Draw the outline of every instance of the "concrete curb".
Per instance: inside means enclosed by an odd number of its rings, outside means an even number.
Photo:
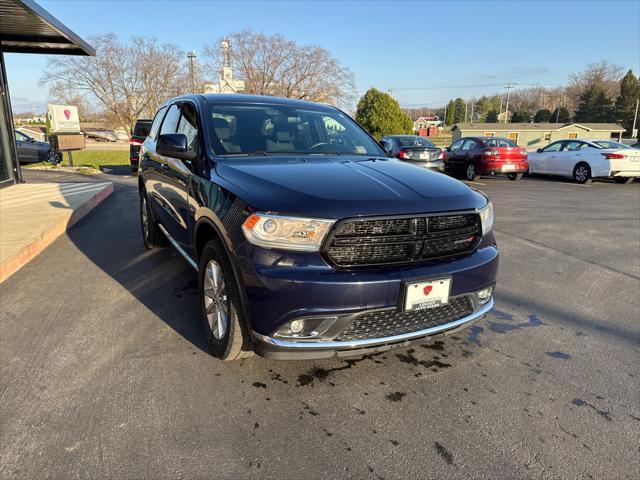
[[[8,258],[0,264],[0,284],[38,255],[55,240],[81,219],[94,208],[114,192],[114,184],[112,182],[103,189],[95,194],[73,211],[69,217],[62,218],[44,231],[40,235],[25,246],[22,251]]]

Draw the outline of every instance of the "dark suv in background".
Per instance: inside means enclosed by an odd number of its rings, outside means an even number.
[[[360,355],[384,350],[430,336],[448,334],[470,325],[491,309],[499,256],[492,230],[493,212],[489,199],[455,179],[387,157],[381,146],[347,115],[334,107],[287,99],[238,95],[188,95],[167,102],[158,112],[141,150],[139,183],[141,223],[144,243],[149,249],[171,243],[198,273],[203,328],[211,354],[229,361],[254,353],[279,359]]]
[[[130,161],[132,172],[137,172],[139,164],[139,156],[140,148],[147,136],[151,127],[152,120],[142,119],[138,119],[131,133],[130,140]]]

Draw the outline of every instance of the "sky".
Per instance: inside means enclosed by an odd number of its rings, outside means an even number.
[[[98,33],[115,32],[122,40],[134,36],[147,36],[197,52],[230,33],[247,28],[270,34],[278,33],[301,44],[314,44],[325,48],[354,73],[359,95],[371,87],[391,92],[402,106],[419,107],[439,106],[458,96],[465,98],[504,91],[503,85],[511,81],[521,88],[535,84],[551,87],[566,84],[569,75],[603,59],[640,73],[640,1],[448,1],[444,2],[363,0],[351,1],[125,1],[41,0],[40,5],[86,40]],[[38,83],[46,67],[46,55],[4,54],[14,113],[46,109],[48,89]]]

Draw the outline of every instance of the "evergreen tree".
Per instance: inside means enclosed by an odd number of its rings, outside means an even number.
[[[498,111],[496,110],[490,110],[487,114],[485,121],[485,122],[490,123],[497,123],[498,119]]]
[[[552,117],[552,113],[550,110],[546,109],[541,109],[536,112],[534,119],[534,123],[545,123],[550,122],[550,121]]]
[[[620,93],[615,103],[616,111],[616,118],[622,120],[622,124],[630,136],[633,123],[637,101],[640,97],[640,80],[633,74],[632,70],[629,70],[622,79],[620,83]]]
[[[578,107],[575,112],[575,122],[585,122],[604,123],[614,121],[614,113],[613,106],[606,94],[605,86],[600,83],[595,83],[590,86],[580,95]]]
[[[448,102],[446,110],[445,123],[448,127],[454,124],[454,113],[455,115],[454,101],[452,100]]]
[[[381,92],[374,88],[370,88],[358,102],[356,114],[356,120],[373,136],[377,139],[379,139],[386,135],[397,134],[411,134],[413,131],[413,123],[407,114],[401,110],[397,101],[392,98],[389,94]]]
[[[567,123],[571,121],[570,113],[567,108],[563,107],[557,107],[552,113],[549,121],[552,123]]]
[[[460,98],[456,98],[454,102],[454,114],[453,123],[460,123],[464,122],[465,118],[465,104],[464,100]]]

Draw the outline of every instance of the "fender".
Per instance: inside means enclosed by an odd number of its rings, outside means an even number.
[[[195,252],[197,233],[200,227],[205,224],[213,228],[217,235],[221,240],[227,256],[232,267],[233,274],[241,300],[242,316],[248,333],[252,332],[252,321],[247,306],[249,304],[240,269],[233,253],[233,245],[226,229],[220,220],[211,209],[204,207],[197,207],[195,214],[195,226],[193,230],[193,244]],[[198,264],[200,259],[197,258]]]

